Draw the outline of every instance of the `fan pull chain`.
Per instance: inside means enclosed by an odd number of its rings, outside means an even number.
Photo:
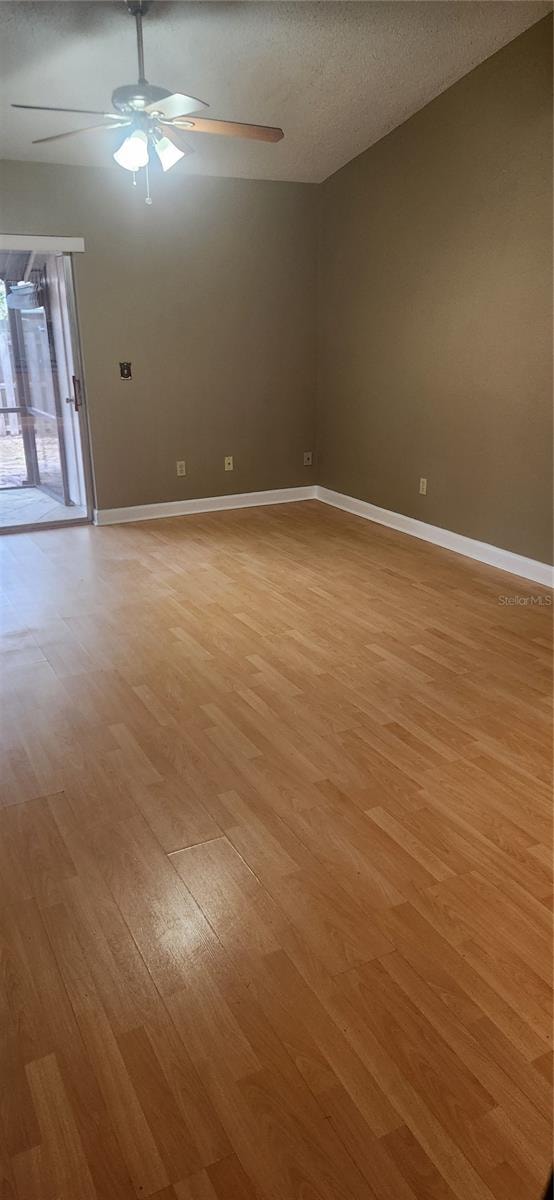
[[[152,205],[152,198],[150,192],[150,188],[149,169],[148,164],[145,166],[146,186],[146,193],[145,203],[150,206]]]

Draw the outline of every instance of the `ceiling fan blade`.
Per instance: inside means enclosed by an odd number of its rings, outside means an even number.
[[[159,113],[168,119],[173,119],[180,116],[185,116],[208,106],[206,102],[200,100],[183,94],[176,93],[149,105],[142,111],[149,113]]]
[[[163,129],[164,134],[182,153],[186,155],[194,153],[194,149],[185,141],[181,135],[181,131],[177,129],[177,127],[169,123],[161,120],[160,125]]]
[[[89,126],[84,128],[65,132],[33,140],[32,144],[38,144],[51,142],[69,137],[75,136],[83,133],[98,130],[110,130],[122,127],[127,127],[132,123],[128,121],[124,121],[110,124]]]
[[[62,112],[87,115],[99,115],[109,119],[120,120],[122,114],[106,113],[99,110],[91,110],[77,109],[61,107],[43,106],[23,104],[11,104],[11,108],[24,109],[37,111],[58,112]]]
[[[184,129],[188,131],[246,138],[270,142],[277,142],[285,136],[282,129],[275,127],[270,127],[245,123],[191,116],[185,119],[175,118],[175,127]]]

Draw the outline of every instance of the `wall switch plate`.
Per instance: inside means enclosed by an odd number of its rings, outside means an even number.
[[[132,380],[132,367],[131,362],[125,362],[119,361],[120,378],[123,380]]]
[[[177,476],[186,476],[186,464],[185,460],[178,460],[176,463],[176,472]]]
[[[224,467],[225,471],[233,471],[234,467],[233,456],[226,456],[224,460]]]
[[[312,451],[305,451],[303,456],[303,460],[304,466],[312,466]]]
[[[425,496],[427,493],[427,478],[421,476],[419,483],[419,494]]]

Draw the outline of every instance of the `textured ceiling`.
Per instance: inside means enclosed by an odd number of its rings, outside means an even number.
[[[144,21],[146,73],[151,82],[204,98],[212,106],[208,115],[283,126],[286,139],[274,146],[199,135],[189,139],[196,151],[177,168],[189,173],[320,182],[389,131],[466,73],[551,10],[551,3],[440,0],[408,2],[348,3],[168,3],[156,0]],[[116,134],[98,133],[40,147],[30,145],[33,138],[73,128],[92,120],[61,114],[32,114],[10,110],[10,101],[92,108],[108,108],[114,86],[136,80],[135,26],[122,1],[74,0],[0,2],[0,157],[77,164],[110,164]]]

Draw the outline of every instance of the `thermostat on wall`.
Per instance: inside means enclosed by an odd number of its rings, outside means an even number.
[[[122,380],[131,380],[132,378],[131,362],[120,362],[119,365],[120,372],[120,376]]]

